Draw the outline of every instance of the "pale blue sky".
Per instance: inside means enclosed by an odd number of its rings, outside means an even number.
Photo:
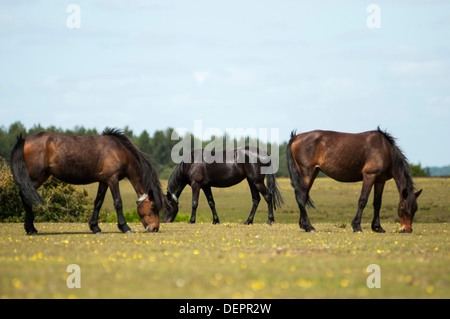
[[[279,128],[281,142],[287,140],[292,129],[299,132],[322,129],[356,132],[375,129],[379,125],[395,136],[410,161],[425,166],[450,165],[450,1],[297,1],[233,1],[175,1],[118,1],[33,1],[5,0],[0,2],[0,126],[7,127],[18,119],[29,128],[34,124],[72,128],[76,125],[102,130],[105,126],[122,128],[128,125],[137,135],[145,129],[149,132],[170,127],[193,130],[194,120],[202,120],[204,129],[214,127],[223,131],[227,128]],[[66,24],[68,4],[79,4],[81,11],[81,29],[69,29]],[[366,21],[369,14],[366,10],[371,2],[380,6],[381,29],[368,29]]]

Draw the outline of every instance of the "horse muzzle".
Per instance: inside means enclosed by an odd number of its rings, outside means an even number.
[[[148,225],[145,230],[145,232],[158,232],[159,230],[159,225],[157,226]]]
[[[412,233],[413,229],[410,227],[408,228],[402,227],[400,231],[398,232],[403,233]]]

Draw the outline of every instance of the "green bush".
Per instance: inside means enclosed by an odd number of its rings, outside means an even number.
[[[86,190],[79,190],[74,186],[60,181],[51,176],[38,190],[45,203],[33,208],[36,222],[85,222],[89,220],[93,209],[93,202]],[[0,157],[0,222],[23,222],[25,213],[20,198],[18,189],[13,180],[13,176],[9,167],[4,159]]]
[[[11,171],[4,158],[0,157],[0,221],[2,222],[17,221],[23,212],[23,208],[19,194],[18,189],[13,180],[13,177]]]

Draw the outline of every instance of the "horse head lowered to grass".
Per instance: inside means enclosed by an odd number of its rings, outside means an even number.
[[[412,179],[410,167],[404,155],[396,144],[392,136],[378,128],[378,130],[354,134],[318,130],[296,135],[293,131],[286,151],[291,183],[295,191],[296,200],[300,210],[300,227],[306,231],[315,231],[309,220],[305,207],[307,205],[314,207],[309,196],[309,192],[319,171],[340,182],[354,182],[363,181],[362,189],[356,215],[352,222],[353,231],[361,231],[361,217],[373,185],[374,187],[374,216],[371,227],[374,232],[385,232],[380,223],[379,215],[385,181],[394,178],[400,197],[398,209],[402,232],[412,232],[412,222],[417,209],[417,199],[423,190],[416,191]]]
[[[25,229],[28,234],[37,234],[33,223],[34,217],[32,206],[43,201],[36,189],[44,183],[51,175],[69,184],[88,184],[99,181],[98,191],[95,201],[92,217],[89,223],[90,228],[95,234],[101,231],[98,225],[98,215],[108,188],[111,190],[117,215],[118,228],[123,232],[131,231],[124,218],[119,187],[119,181],[127,177],[135,190],[138,197],[137,204],[137,211],[146,232],[157,232],[159,228],[159,212],[162,208],[161,186],[156,173],[147,155],[137,149],[125,135],[116,129],[107,129],[99,136],[74,136],[42,132],[31,136],[25,139],[19,136],[16,144],[11,154],[11,168],[15,182],[19,189],[20,196],[26,213],[25,222]]]
[[[178,200],[186,185],[190,185],[192,189],[192,209],[190,223],[195,223],[200,189],[204,191],[213,215],[213,224],[219,223],[219,218],[215,208],[211,187],[230,187],[237,184],[246,179],[250,188],[252,199],[252,209],[245,224],[252,224],[260,199],[260,193],[268,204],[268,219],[267,224],[271,225],[274,220],[273,210],[285,203],[276,182],[270,155],[264,150],[249,146],[218,152],[211,152],[201,149],[192,151],[187,158],[176,167],[169,179],[166,195],[163,199],[163,222],[173,222],[178,212]],[[217,155],[221,161],[212,161],[209,157],[215,158]],[[267,187],[264,183],[265,178]]]

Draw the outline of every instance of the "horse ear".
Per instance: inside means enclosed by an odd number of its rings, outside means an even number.
[[[417,199],[420,195],[421,194],[423,189],[420,189],[419,191],[415,193],[415,198]]]

